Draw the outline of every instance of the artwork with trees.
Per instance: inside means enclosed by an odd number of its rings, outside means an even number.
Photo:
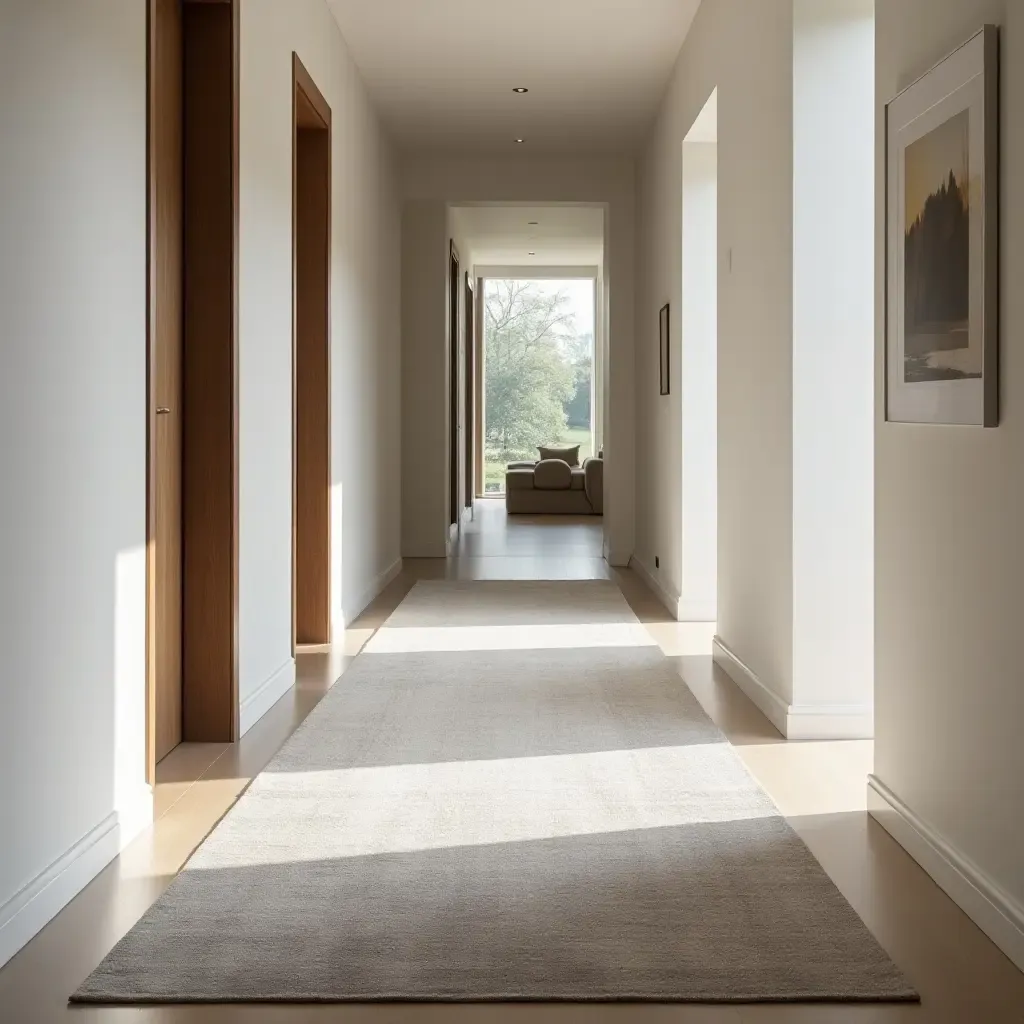
[[[970,205],[969,116],[965,109],[907,147],[905,152],[906,216],[904,255],[904,380],[913,382],[981,377],[981,346],[972,344],[969,329],[970,303]]]

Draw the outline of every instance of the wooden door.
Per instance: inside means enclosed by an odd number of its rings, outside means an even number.
[[[459,492],[460,461],[459,454],[459,321],[460,267],[458,255],[453,240],[450,244],[450,265],[449,288],[450,297],[449,320],[449,401],[450,442],[449,461],[450,493],[450,524],[454,525],[459,522],[460,513]]]
[[[294,478],[293,553],[293,645],[322,645],[331,642],[330,432],[331,139],[331,109],[297,55],[293,53],[293,271],[294,295],[293,352],[293,474]]]
[[[153,760],[158,761],[182,741],[182,292],[183,151],[182,146],[182,26],[179,0],[152,0],[150,11],[150,92],[149,103],[150,171],[149,180],[151,381],[149,395],[151,532],[151,608],[150,653],[154,693]]]

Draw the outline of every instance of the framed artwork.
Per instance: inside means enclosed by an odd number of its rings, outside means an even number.
[[[998,425],[998,28],[988,25],[886,105],[886,419],[893,422]]]
[[[660,395],[670,395],[670,308],[667,302],[659,312],[659,353],[660,375]]]

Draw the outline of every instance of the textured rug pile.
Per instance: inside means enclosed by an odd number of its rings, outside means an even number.
[[[156,1002],[442,1000],[872,1001],[913,999],[915,994],[704,712],[611,582],[420,582],[191,859],[164,894],[74,995],[75,1002]]]

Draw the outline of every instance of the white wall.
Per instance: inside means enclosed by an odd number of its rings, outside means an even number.
[[[0,964],[6,960],[99,870],[152,814],[145,778],[144,726],[146,247],[146,107],[145,6],[133,0],[4,0],[0,6],[0,537],[0,648],[3,652],[0,716]]]
[[[871,736],[873,673],[873,435],[874,391],[873,383],[874,155],[874,0],[794,0],[793,105],[793,704],[802,707],[846,709],[850,732]]]
[[[403,168],[403,192],[406,199],[405,218],[435,219],[426,212],[439,205],[443,217],[445,206],[478,202],[535,204],[568,202],[606,204],[604,276],[608,294],[609,348],[605,428],[605,537],[610,559],[616,564],[626,564],[633,550],[634,480],[634,389],[633,358],[634,314],[634,179],[631,159],[450,158],[423,156],[407,158]],[[444,509],[430,514],[447,524],[447,490],[442,504],[433,493],[438,486],[446,487],[447,442],[443,433],[445,392],[443,382],[438,392],[424,384],[403,411],[403,422],[414,421],[413,430],[403,428],[403,476],[426,483],[424,509]],[[403,355],[425,368],[429,382],[444,372],[444,337],[430,322],[404,310]],[[404,298],[430,295],[438,279],[437,257],[426,259],[435,246],[419,232],[403,234]],[[403,536],[403,554],[427,554],[435,550],[438,528],[432,524],[421,527],[430,534],[415,549],[410,546],[413,536],[407,515]],[[427,316],[434,303],[428,298],[422,312]],[[447,242],[442,260],[447,267]],[[423,344],[432,345],[433,351],[423,351]]]
[[[292,156],[291,152],[292,52],[296,51],[331,107],[333,136],[331,339],[332,486],[332,618],[336,633],[372,599],[400,558],[400,216],[391,151],[337,25],[324,0],[241,0],[240,187],[240,694],[243,706],[255,700],[261,707],[291,681],[291,534]]]
[[[913,851],[992,934],[999,930],[1004,947],[1024,969],[1024,751],[1019,732],[1024,718],[1024,675],[1021,668],[1021,610],[1024,606],[1024,545],[1021,540],[1021,509],[1024,505],[1024,347],[1024,163],[1024,6],[1013,0],[878,0],[876,14],[876,397],[876,662],[876,776],[890,792],[947,850],[930,861],[919,841]],[[1000,358],[1002,423],[995,429],[903,425],[883,422],[884,284],[884,103],[987,22],[1001,23],[1001,140],[1002,160]],[[951,859],[983,885],[1016,923],[987,910],[947,866]]]
[[[669,567],[669,584],[679,596],[678,615],[681,620],[714,622],[717,617],[718,504],[717,499],[717,367],[718,349],[717,143],[684,141],[682,172],[682,305],[673,311],[679,320],[679,368],[672,385],[680,392],[681,469],[680,482],[681,565]]]
[[[781,699],[789,701],[792,672],[792,361],[792,0],[703,0],[685,43],[638,170],[637,348],[636,371],[637,446],[637,556],[652,567],[657,554],[664,567],[681,566],[679,476],[682,465],[678,375],[670,397],[658,397],[658,310],[665,301],[681,310],[682,141],[713,90],[718,87],[719,306],[718,389],[719,454],[718,633]],[[673,332],[673,363],[679,367],[679,333]]]

